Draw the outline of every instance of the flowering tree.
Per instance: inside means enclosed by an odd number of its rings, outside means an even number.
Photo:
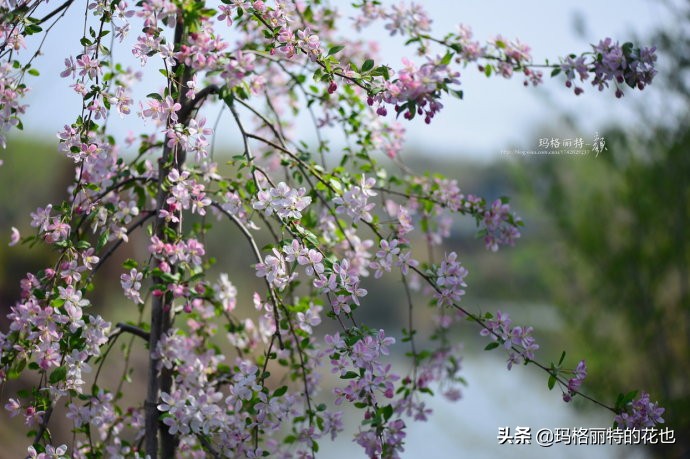
[[[444,95],[462,97],[459,68],[474,67],[488,75],[523,76],[525,85],[540,85],[543,71],[565,75],[565,85],[580,94],[584,81],[622,96],[624,87],[643,89],[654,77],[655,50],[605,40],[580,55],[571,54],[555,64],[533,64],[528,45],[498,37],[484,44],[474,40],[467,25],[441,37],[433,36],[426,13],[416,4],[388,7],[366,0],[356,5],[358,15],[346,24],[335,8],[321,2],[224,0],[217,4],[196,0],[95,0],[88,2],[33,0],[3,0],[0,9],[0,118],[4,145],[6,131],[22,127],[22,97],[38,73],[33,66],[41,47],[26,55],[25,36],[48,33],[70,8],[84,8],[84,34],[65,58],[61,75],[83,99],[82,110],[59,133],[59,151],[74,162],[75,173],[68,198],[30,213],[35,234],[23,237],[14,229],[11,243],[43,243],[55,249],[55,264],[23,278],[20,298],[10,311],[10,329],[0,336],[0,383],[27,373],[35,375],[35,387],[10,395],[6,407],[12,415],[23,415],[30,430],[30,457],[200,457],[315,456],[322,439],[340,434],[343,420],[336,406],[346,402],[362,410],[362,423],[354,439],[370,457],[398,457],[410,420],[425,420],[429,412],[423,399],[435,389],[452,401],[460,398],[459,350],[448,331],[459,320],[470,320],[489,341],[486,349],[501,348],[507,353],[507,366],[530,363],[546,372],[550,389],[558,385],[566,402],[578,394],[614,412],[616,425],[630,428],[660,424],[663,411],[646,393],[621,395],[612,407],[579,392],[587,371],[583,360],[570,370],[563,362],[540,364],[531,326],[514,326],[506,313],[477,313],[461,305],[467,271],[453,251],[434,264],[432,251],[449,235],[451,214],[473,218],[489,251],[516,241],[522,223],[505,200],[490,201],[461,191],[453,179],[412,173],[399,158],[406,121],[420,116],[428,124],[441,110]],[[412,368],[407,375],[396,374],[386,359],[394,340],[388,331],[370,328],[358,318],[357,309],[366,307],[366,278],[398,275],[408,299],[409,322],[403,332]],[[232,273],[209,276],[212,261],[202,241],[214,222],[226,220],[243,235],[255,259],[245,265],[264,283],[254,294],[255,318],[239,307]],[[148,253],[124,263],[120,281],[125,296],[140,315],[137,321],[114,324],[88,310],[94,275],[137,231],[146,233]],[[123,404],[128,372],[112,387],[98,376],[111,348],[125,333],[146,341],[149,356],[145,395],[133,406]],[[341,26],[360,30],[381,21],[392,35],[400,36],[415,57],[398,69],[381,64],[364,42],[338,33]],[[202,115],[204,106],[222,102],[228,129],[234,129],[243,146],[223,176],[213,159],[212,130]],[[416,342],[411,289],[424,291],[436,324],[432,349],[421,349]],[[135,101],[142,74],[115,61],[117,46],[128,48],[150,74],[160,74],[160,87]],[[115,115],[142,118],[142,131],[121,140],[110,133],[107,119]],[[71,445],[53,445],[49,429],[61,405],[75,434]],[[329,366],[340,382],[334,390],[336,408],[320,402],[318,366]],[[299,112],[307,112],[318,137],[314,145],[297,139],[290,132]],[[338,165],[328,167],[329,136],[339,129],[347,142]],[[326,319],[336,323],[340,331],[323,337],[315,329]],[[399,171],[389,172],[375,160],[381,152],[391,158]],[[412,244],[426,240],[427,254]]]

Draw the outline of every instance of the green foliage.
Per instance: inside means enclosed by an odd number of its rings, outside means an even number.
[[[683,126],[674,129],[658,128],[647,138],[629,135],[620,130],[605,133],[608,150],[599,156],[566,161],[548,157],[536,167],[534,161],[522,172],[532,179],[536,198],[550,215],[560,234],[557,241],[544,248],[545,253],[556,253],[546,270],[552,281],[552,291],[573,327],[568,334],[589,358],[590,375],[586,387],[597,396],[609,393],[616,387],[628,388],[645,387],[666,406],[665,422],[677,432],[690,432],[690,422],[685,414],[690,406],[690,369],[686,363],[690,350],[690,242],[687,236],[690,225],[690,162],[690,131]],[[619,397],[617,408],[623,408],[634,396],[634,392]],[[549,388],[556,382],[549,379]]]

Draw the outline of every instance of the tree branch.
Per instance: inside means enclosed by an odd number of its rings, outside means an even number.
[[[138,327],[129,324],[123,323],[117,323],[116,327],[120,329],[123,332],[128,332],[143,339],[148,342],[150,338],[150,334],[144,330]]]

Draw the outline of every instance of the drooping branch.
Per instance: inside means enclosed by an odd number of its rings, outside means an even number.
[[[138,327],[128,324],[120,322],[115,326],[123,332],[128,332],[135,336],[139,337],[148,342],[150,338],[150,333]]]
[[[238,227],[250,244],[250,245],[258,263],[264,262],[263,261],[260,251],[253,236],[242,222],[234,215],[222,208],[222,206],[217,203],[213,203],[212,205],[231,220]],[[279,326],[280,322],[278,312],[278,307],[279,303],[274,289],[266,279],[264,279],[272,301],[274,317],[276,329],[276,333],[278,337],[280,350],[284,349],[284,344],[280,333]]]

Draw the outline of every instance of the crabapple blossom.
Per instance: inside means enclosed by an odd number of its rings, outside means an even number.
[[[350,217],[354,223],[360,220],[370,223],[373,217],[370,212],[374,209],[375,204],[368,202],[369,197],[378,195],[372,189],[375,184],[375,179],[371,177],[367,178],[363,175],[361,178],[359,187],[356,185],[346,190],[344,194],[333,199],[333,203],[337,205],[335,209],[336,213],[343,213]]]
[[[277,187],[266,190],[259,191],[252,206],[255,210],[263,210],[268,217],[274,213],[281,218],[300,219],[302,216],[301,212],[306,209],[311,202],[310,196],[304,196],[306,192],[305,188],[294,189],[289,187],[285,182],[280,182]]]
[[[643,391],[639,396],[630,402],[624,407],[626,411],[619,414],[615,417],[615,422],[626,428],[638,428],[651,427],[664,422],[662,416],[665,411],[665,408],[659,406],[657,402],[651,402],[649,394]]]
[[[568,380],[567,385],[567,391],[563,393],[563,400],[567,402],[571,401],[573,396],[576,394],[583,382],[587,375],[587,371],[585,361],[581,360],[573,371],[573,377]]]
[[[464,280],[468,273],[467,269],[463,267],[457,259],[457,255],[454,251],[445,256],[440,265],[437,272],[436,284],[440,289],[434,294],[440,306],[448,305],[461,300],[461,298],[466,292],[462,289],[467,286]]]
[[[279,290],[283,290],[295,276],[295,274],[290,275],[287,269],[285,257],[276,249],[274,247],[272,255],[267,255],[264,259],[264,261],[256,264],[255,268],[257,277],[264,277],[268,283],[272,285]]]
[[[595,87],[645,88],[655,77],[656,49],[606,39],[580,55],[571,54],[556,64],[534,64],[529,45],[497,35],[485,42],[476,41],[469,25],[436,37],[431,18],[420,3],[383,6],[377,2],[361,1],[349,31],[341,33],[338,7],[320,2],[226,0],[222,2],[150,0],[136,2],[92,0],[85,4],[78,43],[67,43],[58,70],[64,89],[82,101],[57,134],[57,151],[74,172],[63,202],[45,203],[30,214],[30,233],[11,227],[10,246],[21,242],[48,245],[55,255],[48,265],[23,277],[16,302],[8,307],[8,333],[0,332],[0,384],[21,376],[32,388],[5,394],[8,414],[22,418],[31,434],[28,457],[315,457],[321,442],[343,435],[345,419],[336,406],[348,403],[361,411],[352,439],[370,457],[399,458],[409,429],[433,415],[425,398],[434,390],[453,402],[462,398],[461,350],[450,327],[467,318],[508,353],[508,365],[535,362],[537,345],[530,326],[515,326],[505,313],[481,314],[462,304],[468,271],[450,245],[455,214],[474,221],[489,251],[517,242],[521,222],[504,199],[491,200],[462,192],[456,180],[412,171],[400,158],[408,122],[419,115],[427,124],[440,115],[449,95],[461,98],[469,85],[463,76],[475,68],[487,75],[523,76],[525,85],[543,84],[542,67],[565,74],[566,87],[589,79]],[[22,101],[39,75],[33,64],[54,24],[78,4],[10,1],[0,5],[0,143],[4,148],[9,131],[22,129],[27,106]],[[361,310],[377,307],[366,297],[373,282],[395,267],[409,300],[401,303],[408,321],[398,343],[390,330],[372,328]],[[131,302],[126,322],[112,323],[105,319],[114,314],[94,291],[110,280],[98,273],[119,259],[121,295]],[[378,23],[394,38],[414,47],[397,67],[388,66],[374,45],[354,32]],[[616,409],[618,424],[636,428],[662,422],[663,411],[645,394]],[[558,379],[568,399],[580,392],[587,370],[582,360],[573,371],[554,366],[546,373],[573,375],[568,381]],[[414,322],[412,289],[426,297],[433,312],[429,330]],[[217,131],[234,135],[233,157],[213,157]],[[132,119],[133,107],[141,121],[136,131],[122,136],[112,129],[114,118]],[[109,370],[110,349],[125,349],[121,377]],[[64,446],[52,431],[63,415],[72,434]],[[348,145],[336,153],[325,130],[341,130]],[[330,370],[335,380],[331,401],[324,397],[322,376]],[[214,102],[223,107],[212,128],[204,116]],[[406,374],[391,363],[406,351],[411,364]],[[296,137],[311,120],[315,130],[315,141]],[[400,173],[385,169],[377,160],[385,154],[400,168]],[[210,254],[216,229],[229,243]],[[229,233],[238,232],[248,246],[247,259]],[[228,259],[254,276],[225,272]],[[137,70],[118,60],[127,53],[137,61]],[[434,253],[443,243],[444,259],[434,265]],[[127,344],[126,334],[146,345]],[[131,258],[117,257],[124,246]],[[326,323],[337,329],[324,335]],[[25,40],[38,33],[43,40]]]
[[[132,268],[129,273],[122,274],[120,278],[122,287],[125,295],[128,299],[137,304],[144,303],[140,295],[141,281],[143,278],[143,273],[139,272],[134,268]]]
[[[221,273],[218,284],[214,285],[217,292],[218,298],[222,305],[224,310],[229,312],[235,309],[237,301],[236,302],[237,289],[229,279],[227,273]]]
[[[11,247],[16,245],[19,241],[21,236],[17,228],[13,227],[11,229],[11,236],[10,241],[8,245]]]

